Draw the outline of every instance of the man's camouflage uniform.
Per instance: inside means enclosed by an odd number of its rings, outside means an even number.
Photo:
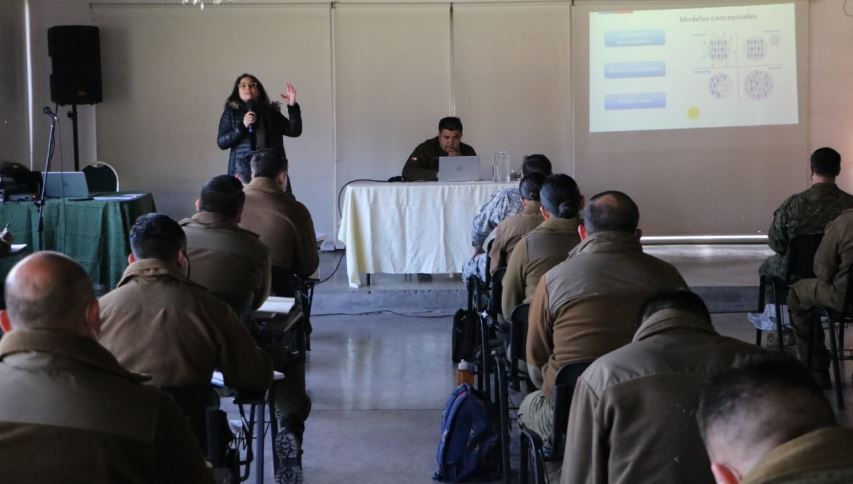
[[[835,183],[816,183],[808,189],[786,199],[774,213],[773,221],[768,232],[769,247],[777,253],[765,260],[759,270],[760,275],[777,277],[784,280],[787,261],[786,252],[791,239],[797,236],[824,232],[825,226],[839,215],[842,211],[853,207],[853,196],[839,189]]]

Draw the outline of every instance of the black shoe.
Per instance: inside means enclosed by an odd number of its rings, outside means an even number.
[[[819,387],[824,391],[829,390],[832,388],[829,372],[828,370],[812,370],[812,375],[814,380]]]
[[[275,475],[275,482],[278,484],[302,484],[303,478],[301,459],[301,443],[296,434],[285,427],[281,427],[278,432],[273,447],[273,451],[277,464]]]

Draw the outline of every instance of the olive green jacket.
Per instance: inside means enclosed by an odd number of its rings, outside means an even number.
[[[122,365],[134,372],[149,375],[156,385],[203,385],[209,383],[214,370],[221,370],[226,386],[249,392],[259,392],[268,388],[272,378],[272,365],[266,353],[258,347],[253,337],[229,307],[166,263],[157,259],[142,259],[131,264],[125,271],[116,289],[100,298],[102,326],[98,338],[99,342],[114,354]]]
[[[639,308],[650,295],[662,291],[688,287],[674,266],[643,252],[641,244],[634,234],[604,231],[591,235],[572,250],[567,260],[554,267],[541,278],[530,307],[526,357],[532,382],[540,386],[547,398],[551,399],[556,372],[567,363],[596,358],[630,342],[639,324]]]
[[[198,443],[182,411],[172,399],[155,387],[140,384],[146,379],[121,367],[114,356],[92,339],[66,332],[39,330],[15,330],[3,336],[0,342],[0,465],[3,482],[26,484],[51,483],[162,483],[189,484],[213,482]]]
[[[497,226],[495,238],[492,244],[490,254],[490,272],[494,273],[498,268],[506,266],[515,246],[522,237],[541,224],[544,220],[539,210],[540,203],[535,201],[527,201],[527,207],[523,209],[521,213],[510,217],[504,220]]]
[[[180,222],[187,237],[187,250],[190,260],[190,279],[208,289],[211,293],[235,307],[244,307],[249,310],[257,309],[270,294],[270,251],[260,240],[257,234],[241,228],[233,218],[216,213],[202,211]]]
[[[782,444],[769,452],[742,480],[740,484],[847,484],[853,482],[853,429],[838,427],[830,427],[811,432]]]
[[[446,152],[442,150],[437,135],[436,137],[426,140],[417,146],[407,159],[402,171],[402,176],[405,180],[412,181],[436,181],[438,172],[438,158],[444,156],[449,156]],[[477,154],[472,147],[464,143],[461,143],[460,152],[462,156],[474,156]]]
[[[580,242],[577,218],[565,219],[551,217],[523,237],[515,247],[509,259],[502,284],[502,312],[505,320],[509,322],[513,309],[520,304],[530,302],[541,277],[549,270],[567,258],[570,251]]]
[[[579,484],[636,483],[714,483],[706,450],[700,435],[695,415],[702,384],[711,375],[729,367],[739,359],[762,351],[759,347],[717,334],[708,320],[683,310],[665,309],[655,313],[642,323],[630,343],[599,358],[586,370],[578,381],[571,405],[561,479],[563,483]]]

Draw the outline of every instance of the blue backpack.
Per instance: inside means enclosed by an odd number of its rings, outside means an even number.
[[[432,478],[442,482],[458,482],[489,481],[499,479],[501,466],[499,449],[500,439],[493,408],[468,384],[462,384],[454,390],[447,401],[443,413],[441,438],[437,452],[438,470]]]

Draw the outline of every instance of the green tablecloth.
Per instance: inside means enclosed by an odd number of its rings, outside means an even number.
[[[129,229],[138,216],[156,210],[151,193],[140,193],[139,196],[127,199],[93,200],[49,199],[44,208],[44,248],[64,253],[81,264],[95,284],[102,284],[107,292],[115,287],[127,265],[127,257],[129,253]],[[16,243],[27,243],[29,250],[38,250],[38,211],[32,202],[0,202],[0,227],[7,223]],[[3,278],[11,267],[1,264]]]

